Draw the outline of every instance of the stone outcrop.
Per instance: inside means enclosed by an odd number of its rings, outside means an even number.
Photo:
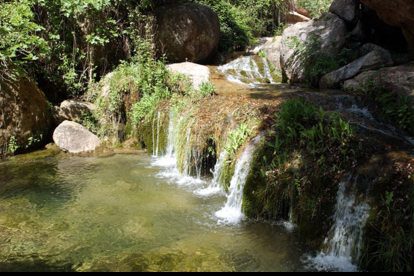
[[[409,64],[393,67],[383,68],[377,71],[368,71],[361,74],[351,80],[346,81],[344,84],[344,89],[349,89],[353,90],[366,89],[371,85],[377,88],[383,88],[387,91],[393,91],[397,93],[402,96],[414,96],[414,62]]]
[[[331,13],[327,13],[317,19],[315,19],[305,23],[298,23],[286,29],[283,34],[281,45],[281,63],[282,71],[287,79],[288,79],[293,83],[301,83],[305,82],[305,71],[303,67],[304,63],[297,46],[303,46],[308,42],[311,35],[319,37],[318,41],[319,49],[313,54],[318,55],[319,53],[334,54],[344,47],[346,40],[347,28],[343,20]]]
[[[55,108],[53,112],[53,118],[56,125],[58,125],[64,121],[66,120],[71,121],[80,121],[82,118],[83,114],[88,113],[92,113],[95,109],[96,111],[96,107],[94,104],[86,102],[82,102],[73,100],[65,100],[67,101],[62,102],[59,108]]]
[[[193,86],[195,90],[199,90],[199,86],[203,83],[209,81],[210,77],[210,71],[208,67],[189,62],[185,62],[183,63],[171,64],[166,66],[169,71],[173,73],[179,73],[183,74],[187,76],[191,79]]]
[[[357,25],[359,18],[360,13],[359,10],[359,0],[334,0],[331,5],[329,11],[330,12],[338,16],[343,20],[349,25],[354,27]]]
[[[187,3],[183,4],[178,4],[161,8],[156,11],[156,15],[158,27],[156,38],[158,51],[165,53],[170,62],[184,62],[186,61],[203,64],[208,62],[213,59],[217,52],[220,39],[220,25],[218,15],[212,10],[206,6],[194,3]]]
[[[63,151],[75,154],[86,152],[94,151],[97,147],[101,146],[102,143],[98,137],[92,133],[88,131],[88,129],[77,123],[69,121],[65,121],[54,130],[53,139],[57,146],[63,150]]]
[[[45,143],[50,139],[51,129],[51,114],[49,104],[43,92],[39,90],[35,83],[26,76],[18,77],[16,75],[16,80],[0,80],[0,151],[2,146],[8,144],[11,137],[15,137],[17,146],[21,149],[31,150]]]
[[[365,5],[372,9],[376,11],[379,17],[386,23],[392,26],[399,27],[401,28],[405,36],[411,47],[414,49],[414,1],[410,0],[394,0],[390,1],[380,0],[361,0]]]
[[[259,45],[258,45],[253,48],[249,50],[249,52],[257,55],[260,51],[263,51],[266,55],[268,59],[269,62],[275,67],[278,72],[281,72],[282,70],[280,63],[280,52],[282,36],[275,36],[277,37],[272,37],[260,38],[259,41]]]
[[[326,89],[327,88],[338,88],[340,83],[352,78],[361,73],[368,70],[378,69],[383,66],[389,66],[393,64],[393,61],[389,51],[385,50],[378,46],[373,45],[369,45],[361,48],[368,49],[372,48],[374,50],[360,58],[337,70],[329,73],[322,77],[320,81],[320,88]]]

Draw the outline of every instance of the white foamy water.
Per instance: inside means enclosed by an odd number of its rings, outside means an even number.
[[[228,154],[226,150],[224,150],[220,155],[218,160],[214,168],[213,173],[213,179],[210,184],[207,188],[203,188],[196,191],[195,192],[196,195],[198,195],[206,197],[218,194],[223,194],[224,192],[222,186],[222,182],[221,177],[222,169],[227,159]]]
[[[219,224],[237,224],[241,222],[246,216],[242,213],[242,205],[244,188],[246,181],[246,179],[250,171],[250,167],[253,155],[258,143],[261,139],[262,135],[260,135],[253,139],[247,146],[239,159],[237,160],[234,174],[230,183],[230,193],[227,197],[227,202],[225,206],[219,211],[214,214],[219,218]]]
[[[334,223],[330,231],[329,236],[325,241],[327,248],[326,252],[321,252],[316,258],[306,257],[309,267],[321,271],[357,272],[358,268],[356,264],[359,259],[363,244],[363,229],[369,216],[370,207],[365,201],[357,204],[354,194],[347,195],[346,192],[347,181],[340,184],[338,192],[336,210],[333,219]]]
[[[256,86],[253,84],[261,84],[257,79],[269,79],[270,83],[275,83],[271,75],[270,68],[267,59],[263,57],[261,58],[263,62],[263,72],[261,72],[258,65],[252,56],[247,57],[243,57],[221,66],[217,68],[219,70],[227,75],[227,80],[235,83],[240,84],[246,85],[247,84],[241,80],[251,79],[247,81],[252,83],[248,84],[254,88]]]

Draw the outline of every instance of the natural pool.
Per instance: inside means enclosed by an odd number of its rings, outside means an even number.
[[[156,165],[156,159],[143,154],[115,154],[104,157],[72,157],[64,155],[34,158],[16,158],[0,163],[0,271],[301,271],[305,270],[300,257],[309,252],[297,239],[294,234],[281,225],[247,220],[237,224],[222,224],[215,215],[226,203],[227,197],[222,193],[202,197],[197,191],[208,186],[211,179],[207,178],[201,180],[185,179],[170,173],[164,173],[167,167]]]

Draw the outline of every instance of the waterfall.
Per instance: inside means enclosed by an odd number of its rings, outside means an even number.
[[[254,152],[262,137],[262,135],[259,135],[250,142],[249,143],[236,163],[235,170],[234,174],[230,183],[230,193],[227,197],[227,202],[225,206],[219,211],[215,215],[220,219],[218,223],[235,224],[240,223],[245,217],[242,211],[243,196],[244,188],[248,174],[249,174]]]
[[[152,132],[153,140],[152,138],[153,146],[153,156],[157,156],[155,154],[155,121],[156,119],[154,115],[152,126]]]
[[[156,152],[155,156],[159,156],[159,140],[160,136],[159,138],[160,132],[160,111],[158,111],[157,127],[157,145]]]
[[[269,65],[267,59],[263,57],[264,69],[264,78],[265,78],[269,79],[271,83],[275,83],[271,74]]]
[[[263,57],[250,57],[243,57],[229,63],[225,65],[218,67],[218,71],[219,70],[227,75],[227,80],[241,84],[247,84],[245,83],[255,84],[259,84],[262,82],[257,79],[268,79],[271,83],[275,83],[272,77],[269,64],[267,58]],[[255,59],[264,66],[261,70],[258,64],[255,60]]]
[[[362,243],[363,229],[369,216],[370,206],[365,202],[356,203],[356,199],[354,194],[346,195],[346,188],[348,182],[342,182],[338,190],[336,210],[333,219],[334,223],[329,233],[328,237],[325,241],[326,251],[319,254],[316,258],[308,259],[312,267],[320,271],[328,271],[355,272],[359,271],[355,262],[359,260],[363,244]]]
[[[209,186],[206,188],[195,191],[195,194],[202,196],[210,196],[216,194],[222,193],[223,189],[221,185],[222,184],[221,175],[223,167],[228,158],[228,154],[226,150],[224,150],[220,155],[218,160],[212,172],[213,174],[213,179]]]

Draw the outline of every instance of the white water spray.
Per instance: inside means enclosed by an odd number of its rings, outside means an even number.
[[[369,216],[370,207],[365,201],[356,205],[356,200],[353,194],[347,196],[346,191],[347,182],[341,183],[338,191],[337,200],[336,211],[333,218],[334,223],[329,233],[329,237],[324,241],[327,248],[326,252],[322,252],[315,258],[308,258],[311,267],[320,271],[358,272],[358,268],[355,262],[359,259],[363,243],[363,229]]]
[[[230,183],[230,193],[227,198],[227,202],[225,206],[219,211],[215,215],[220,219],[218,223],[233,224],[237,224],[241,222],[245,217],[242,211],[243,196],[244,188],[248,174],[249,174],[254,152],[262,137],[260,134],[259,136],[250,141],[239,159],[237,160],[234,174]]]

